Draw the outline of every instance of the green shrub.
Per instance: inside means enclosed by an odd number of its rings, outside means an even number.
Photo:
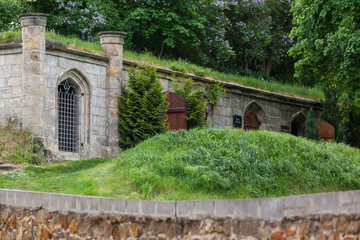
[[[313,108],[312,108],[308,111],[307,116],[307,118],[305,124],[305,128],[306,132],[305,134],[305,138],[313,140],[321,140],[321,137],[319,132],[319,128],[316,121],[314,114]]]
[[[127,87],[123,86],[122,89],[122,94],[119,100],[119,118],[118,127],[120,134],[119,146],[123,149],[131,148],[138,143],[158,133],[164,132],[166,129],[166,124],[165,126],[167,108],[166,95],[163,91],[162,85],[156,74],[156,69],[151,67],[132,69],[129,72],[129,81]]]
[[[193,80],[189,78],[185,78],[183,83],[174,82],[174,87],[175,93],[183,97],[187,104],[187,112],[186,121],[188,129],[204,126],[206,124],[205,120],[206,102],[203,93],[203,89],[197,88]]]

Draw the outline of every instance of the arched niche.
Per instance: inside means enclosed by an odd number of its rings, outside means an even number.
[[[58,140],[58,147],[59,151],[63,151],[77,153],[81,155],[84,151],[86,146],[90,143],[90,99],[91,91],[88,79],[77,69],[71,69],[60,76],[57,83],[56,100],[56,110],[57,114],[56,123],[56,137]],[[67,137],[70,137],[71,146],[69,149],[67,144],[64,145],[64,142]],[[67,91],[68,88],[67,96],[63,93]]]
[[[248,104],[247,105],[244,110],[243,123],[243,128],[246,129],[252,129],[256,130],[257,129],[261,129],[261,121],[265,121],[265,114],[262,107],[261,106],[255,99]]]
[[[305,115],[301,110],[293,115],[290,121],[290,132],[292,135],[299,136],[304,136],[305,132],[305,127],[306,117]]]

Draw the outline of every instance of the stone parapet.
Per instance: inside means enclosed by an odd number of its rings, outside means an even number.
[[[20,239],[34,239],[35,235],[39,239],[200,239],[269,239],[273,240],[294,239],[322,239],[357,240],[360,233],[360,191],[315,194],[263,199],[228,200],[188,201],[156,201],[121,199],[93,197],[11,190],[2,189],[0,193],[1,224],[0,229],[1,239]]]
[[[216,200],[194,201],[156,201],[95,197],[60,194],[14,190],[0,189],[0,205],[4,205],[17,207],[38,208],[43,208],[52,211],[70,211],[80,213],[107,213],[122,214],[143,217],[166,218],[185,218],[194,220],[207,218],[220,219],[257,219],[269,221],[278,221],[285,218],[304,217],[316,215],[347,215],[360,214],[360,191],[339,192],[302,195],[274,198],[234,200]]]

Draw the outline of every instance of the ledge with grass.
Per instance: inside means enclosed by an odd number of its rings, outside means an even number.
[[[229,83],[229,87],[236,86],[249,87],[257,90],[258,89],[266,90],[269,92],[280,93],[286,96],[309,98],[316,100],[324,99],[323,93],[318,88],[309,88],[295,85],[283,84],[273,81],[266,81],[256,78],[218,72],[208,68],[204,68],[187,62],[188,61],[178,60],[177,61],[158,58],[150,54],[141,54],[124,50],[124,58],[131,64],[139,64],[152,65],[171,72],[174,71],[179,75],[183,74],[205,81],[210,78],[224,81]],[[53,43],[47,45],[61,46],[79,51],[83,51],[93,53],[91,54],[106,55],[100,44],[83,40],[73,37],[62,36],[52,32],[46,32],[46,39]],[[21,32],[19,31],[0,32],[0,43],[21,43]],[[180,69],[184,72],[175,71]],[[202,78],[203,76],[207,76],[207,78]]]

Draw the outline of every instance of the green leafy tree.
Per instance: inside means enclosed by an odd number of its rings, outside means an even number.
[[[313,140],[321,140],[321,137],[319,132],[319,128],[317,124],[314,112],[312,108],[308,111],[307,116],[307,118],[305,124],[305,128],[306,132],[305,134],[305,138]]]
[[[166,117],[167,107],[166,96],[163,92],[163,88],[161,83],[157,76],[155,68],[147,67],[143,68],[133,69],[129,71],[129,79],[127,87],[122,87],[122,94],[119,100],[119,122],[118,127],[120,134],[119,146],[123,149],[131,148],[138,143],[148,138],[166,130]]]
[[[21,28],[20,27],[20,20],[18,16],[22,11],[23,9],[21,5],[23,1],[17,0],[0,0],[0,32],[3,31],[13,30]]]
[[[190,0],[172,0],[168,1],[158,0],[124,0],[118,7],[119,14],[121,21],[118,28],[128,33],[127,42],[128,47],[140,51],[147,49],[159,56],[168,55],[176,57],[180,57],[182,51],[186,48],[190,47],[194,49],[201,44],[196,32],[203,28],[203,22],[206,20],[198,14],[198,1]]]
[[[353,96],[349,94],[343,94],[341,101],[342,105],[341,110],[341,116],[343,117],[342,122],[346,130],[347,134],[347,143],[352,146],[358,147],[359,149],[360,145],[360,137],[359,139],[360,133],[360,93],[359,90],[355,96]]]
[[[205,120],[206,102],[203,93],[203,89],[198,88],[195,84],[192,79],[186,78],[183,83],[174,82],[174,87],[175,93],[183,97],[187,104],[187,112],[186,121],[188,129],[204,126],[206,124]]]
[[[290,49],[289,54],[297,58],[295,66],[295,76],[305,83],[307,81],[320,82],[325,89],[336,88],[340,91],[340,94],[344,94],[348,97],[341,110],[345,125],[348,131],[348,140],[351,145],[356,146],[360,146],[358,139],[358,134],[357,119],[360,114],[360,110],[357,106],[356,99],[360,92],[360,70],[359,66],[360,58],[360,5],[358,0],[319,0],[315,1],[305,0],[297,0],[293,8],[294,20],[294,27],[291,33],[291,37],[295,40],[294,46]]]
[[[232,0],[227,0],[227,6],[223,9],[229,20],[230,25],[227,31],[227,37],[236,54],[236,65],[243,68],[247,73],[249,70],[260,71],[265,75],[269,76],[273,67],[287,60],[286,52],[292,44],[288,36],[292,27],[291,23],[292,17],[290,10],[292,1],[264,0],[254,0],[256,1],[240,0],[236,1]]]
[[[325,87],[334,86],[338,86],[343,91],[352,91],[360,88],[360,70],[359,66],[360,58],[360,5],[358,0],[319,0],[315,1],[307,0],[297,0],[292,10],[294,15],[294,27],[290,35],[296,42],[289,52],[293,56],[297,57],[298,60],[295,65],[295,76],[302,80],[311,78],[316,81],[323,83]]]

